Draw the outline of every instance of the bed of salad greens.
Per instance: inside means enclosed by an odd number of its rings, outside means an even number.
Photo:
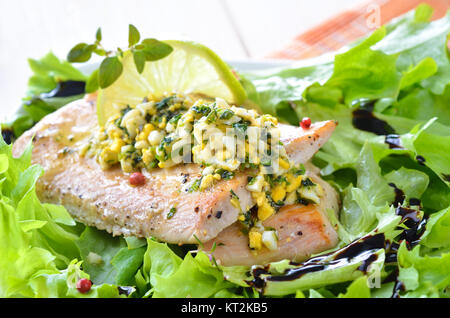
[[[332,137],[314,157],[314,163],[320,167],[324,178],[339,190],[343,204],[338,219],[330,212],[331,222],[336,226],[340,239],[339,245],[304,264],[293,264],[283,261],[259,268],[232,267],[226,268],[217,265],[207,252],[201,252],[148,239],[113,237],[107,233],[75,222],[62,206],[41,203],[36,195],[35,182],[43,172],[41,166],[31,165],[31,144],[20,158],[13,158],[8,142],[0,141],[0,297],[9,297],[311,297],[450,297],[450,57],[448,45],[450,30],[450,13],[441,19],[431,22],[432,8],[422,4],[416,10],[396,19],[336,55],[304,62],[296,67],[239,75],[251,101],[259,105],[263,111],[295,125],[306,115],[314,121],[333,119],[340,123]],[[4,139],[8,141],[17,137],[46,115],[71,101],[81,98],[88,77],[69,63],[50,53],[41,59],[28,61],[34,74],[29,81],[29,90],[20,109],[11,121],[2,125]],[[91,290],[84,294],[77,291],[76,282],[81,278],[89,278],[93,283]],[[78,89],[68,92],[59,87],[67,81],[78,82]],[[364,246],[359,253],[347,253],[356,246]],[[317,270],[306,270],[313,264]]]

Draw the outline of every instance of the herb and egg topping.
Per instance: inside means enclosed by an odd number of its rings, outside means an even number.
[[[306,205],[310,203],[318,204],[323,194],[323,188],[318,184],[313,182],[309,177],[305,176],[305,170],[303,166],[299,168],[291,168],[286,172],[279,175],[268,174],[264,175],[258,174],[252,177],[248,177],[247,189],[251,192],[254,201],[256,205],[252,208],[245,212],[242,211],[238,219],[244,227],[249,237],[249,248],[259,250],[264,247],[274,251],[277,247],[277,234],[274,229],[265,227],[261,223],[276,213],[282,207],[286,205],[301,204]],[[236,202],[234,204],[237,208],[240,204]],[[236,200],[236,196],[231,200]]]
[[[284,205],[297,204],[319,203],[323,192],[322,187],[304,175],[305,171],[304,167],[291,164],[283,144],[279,138],[278,120],[270,115],[260,115],[256,111],[230,105],[221,99],[212,100],[193,95],[170,94],[159,98],[148,96],[140,105],[124,107],[119,114],[109,119],[106,124],[97,131],[80,151],[81,155],[94,156],[104,170],[119,164],[124,172],[131,173],[144,169],[169,168],[181,163],[195,163],[203,167],[201,176],[190,183],[188,191],[204,191],[219,181],[233,178],[235,174],[244,171],[248,176],[247,188],[251,193],[255,206],[244,211],[241,210],[238,196],[231,191],[231,204],[241,211],[238,218],[249,236],[249,247],[258,251],[264,247],[272,250],[277,248],[277,234],[273,229],[265,229],[262,222],[274,214]]]
[[[142,103],[134,107],[128,106],[122,109],[118,115],[109,119],[104,127],[100,127],[96,134],[81,150],[81,154],[85,154],[95,157],[103,169],[107,169],[119,163],[123,171],[128,173],[142,169],[163,168],[171,165],[166,150],[172,141],[170,134],[176,126],[181,125],[180,118],[193,104],[192,100],[188,97],[182,97],[178,95],[170,95],[158,100],[145,98]],[[188,123],[184,117],[184,122],[186,127]]]

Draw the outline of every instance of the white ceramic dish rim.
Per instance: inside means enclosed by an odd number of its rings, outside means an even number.
[[[288,67],[294,64],[294,61],[289,60],[265,59],[233,59],[224,61],[232,67],[242,72],[249,72]],[[78,68],[84,73],[89,74],[99,66],[99,62],[95,62],[82,65]]]

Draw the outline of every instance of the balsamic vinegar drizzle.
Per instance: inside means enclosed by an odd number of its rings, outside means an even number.
[[[404,283],[397,279],[396,278],[395,283],[393,290],[393,293],[391,297],[392,298],[400,298],[400,292],[406,290]],[[397,274],[398,276],[398,273]]]
[[[395,131],[387,122],[377,118],[373,115],[372,111],[367,110],[363,109],[355,109],[352,114],[353,116],[352,123],[355,128],[366,131],[371,132],[377,135],[390,135],[395,133]]]
[[[419,206],[420,208],[421,204],[421,200],[417,198],[410,198],[409,201],[409,205],[412,206]]]
[[[352,118],[352,123],[355,128],[366,131],[371,132],[377,135],[391,135],[395,134],[395,129],[385,121],[375,117],[373,113],[374,107],[376,100],[369,101],[364,101],[360,103],[360,107],[352,112],[353,120]]]
[[[360,107],[352,112],[352,123],[355,128],[365,131],[371,132],[377,135],[385,135],[385,142],[389,147],[391,149],[404,149],[403,145],[402,147],[400,136],[396,134],[394,128],[385,121],[378,118],[373,114],[374,105],[376,100],[368,101],[361,103]]]
[[[5,129],[4,127],[1,131],[2,136],[4,141],[8,144],[11,144],[15,137],[14,132],[10,129]]]
[[[394,188],[395,196],[394,202],[391,204],[395,207],[400,206],[404,203],[405,195],[403,191],[401,189],[397,188],[395,184],[393,183],[389,183],[388,185]]]
[[[337,251],[315,257],[308,260],[302,263],[297,263],[291,262],[290,265],[299,267],[288,269],[281,275],[271,275],[269,265],[263,268],[259,267],[254,268],[252,272],[254,280],[247,282],[250,286],[263,290],[267,281],[289,281],[297,279],[308,273],[339,267],[348,264],[351,259],[360,258],[362,262],[358,269],[364,273],[367,273],[367,269],[373,262],[377,260],[377,255],[373,253],[377,250],[385,247],[385,237],[383,233],[372,235],[368,235],[353,242]],[[332,259],[328,259],[330,255],[334,255]],[[261,277],[261,275],[270,275],[265,277]]]
[[[119,295],[123,295],[128,296],[134,291],[134,288],[133,287],[125,286],[119,286],[117,287],[118,289]]]
[[[397,207],[396,214],[402,216],[402,222],[407,228],[402,231],[398,238],[399,241],[405,241],[408,248],[410,250],[419,243],[421,237],[425,231],[426,224],[429,217],[420,218],[418,214],[419,210],[417,210],[405,207]]]
[[[423,156],[419,155],[416,156],[416,160],[417,160],[419,164],[424,165],[425,165],[426,160],[425,159]]]
[[[401,144],[401,140],[399,135],[394,134],[390,134],[385,136],[385,143],[388,144],[389,148],[392,149],[404,149],[404,148]]]
[[[83,81],[73,81],[69,80],[67,81],[59,82],[57,83],[57,87],[51,91],[47,93],[43,93],[38,96],[42,99],[46,98],[59,97],[66,97],[83,94],[85,93],[85,86],[87,84]]]
[[[263,267],[255,267],[251,272],[253,280],[246,282],[251,286],[263,292],[268,281],[275,282],[291,281],[300,278],[305,274],[338,267],[346,265],[352,260],[356,258],[363,262],[357,269],[366,274],[371,263],[377,260],[378,255],[374,253],[380,249],[385,249],[385,266],[391,266],[395,264],[396,268],[382,283],[395,282],[391,298],[396,298],[400,297],[400,292],[405,291],[405,285],[398,279],[397,254],[401,241],[406,241],[406,247],[410,250],[419,243],[421,237],[425,231],[425,228],[428,218],[421,218],[420,213],[420,200],[416,199],[410,199],[410,203],[414,202],[417,209],[402,206],[405,197],[403,191],[392,185],[398,192],[399,199],[394,202],[395,213],[402,217],[400,223],[404,227],[397,227],[401,232],[394,243],[386,239],[384,233],[370,234],[358,239],[337,251],[315,257],[301,263],[290,262],[290,265],[297,267],[287,269],[283,274],[277,275],[270,273],[270,264]],[[331,259],[330,260],[330,255],[334,255]]]

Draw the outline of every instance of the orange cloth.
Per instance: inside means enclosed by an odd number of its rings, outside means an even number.
[[[330,51],[335,51],[344,46],[360,38],[394,18],[403,14],[413,9],[422,3],[426,3],[432,6],[435,10],[432,18],[435,19],[442,17],[450,7],[450,0],[373,0],[363,5],[341,13],[293,39],[286,47],[267,56],[268,58],[283,59],[301,59],[314,57]]]

